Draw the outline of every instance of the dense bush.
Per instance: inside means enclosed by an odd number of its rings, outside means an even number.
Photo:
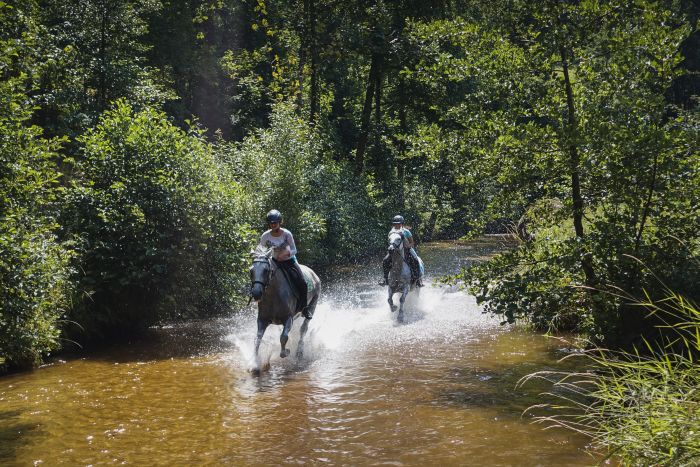
[[[85,328],[87,337],[137,330],[166,318],[209,315],[229,310],[245,275],[244,258],[249,234],[240,210],[241,190],[215,158],[211,147],[197,131],[185,132],[171,125],[164,114],[151,109],[135,112],[125,102],[118,102],[113,109],[105,113],[97,127],[81,137],[82,155],[74,161],[74,181],[70,190],[64,224],[67,234],[74,236],[80,247],[80,303],[72,310],[71,317]]]
[[[35,32],[32,24],[5,5],[0,3],[0,29],[3,33],[13,30],[19,40],[0,36],[0,367],[26,367],[38,364],[42,356],[59,347],[58,321],[69,305],[69,251],[57,241],[55,233],[56,200],[60,193],[56,163],[59,141],[44,139],[40,128],[26,124],[31,116],[31,109],[26,106],[27,94],[32,84],[28,76],[35,64],[30,53]]]
[[[502,316],[507,323],[525,319],[541,330],[573,330],[581,332],[594,341],[614,345],[628,346],[653,333],[656,320],[645,318],[642,308],[630,306],[616,293],[622,290],[631,296],[641,297],[648,290],[654,300],[662,298],[659,280],[694,300],[699,298],[695,283],[700,274],[700,266],[695,258],[699,253],[696,239],[690,238],[687,243],[680,240],[687,226],[681,222],[686,213],[674,213],[675,225],[667,224],[661,236],[655,224],[642,238],[640,249],[634,249],[634,228],[630,228],[626,218],[613,217],[603,212],[588,213],[586,227],[590,233],[583,243],[575,238],[571,221],[563,217],[562,209],[552,210],[552,203],[546,202],[531,209],[527,216],[529,233],[534,237],[495,257],[489,262],[475,265],[452,278],[463,281],[489,312]],[[586,286],[584,275],[580,268],[580,251],[586,251],[594,267],[599,281],[593,290]],[[656,209],[671,214],[671,208],[660,202]]]
[[[277,104],[272,115],[270,127],[256,132],[239,144],[222,143],[219,150],[245,191],[247,217],[261,230],[265,229],[264,214],[272,208],[280,209],[284,216],[284,226],[293,232],[298,249],[300,261],[318,266],[328,265],[340,260],[346,260],[375,249],[383,237],[379,233],[383,230],[376,203],[363,180],[353,174],[348,164],[334,160],[327,137],[298,116],[289,104]]]

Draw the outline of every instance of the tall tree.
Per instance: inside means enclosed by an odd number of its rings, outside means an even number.
[[[35,100],[43,105],[33,120],[54,134],[78,134],[95,121],[100,113],[108,107],[113,100],[124,97],[142,105],[165,101],[174,97],[156,69],[148,66],[144,60],[150,46],[143,40],[148,30],[147,16],[160,10],[160,2],[152,0],[129,1],[125,0],[70,0],[66,1],[41,0],[37,20],[47,28],[42,39],[48,59],[43,68],[39,87],[35,92]]]

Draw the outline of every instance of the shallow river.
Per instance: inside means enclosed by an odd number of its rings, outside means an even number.
[[[84,465],[95,464],[176,465],[276,465],[283,464],[344,465],[594,465],[597,461],[584,452],[586,439],[562,430],[544,430],[522,411],[545,400],[537,394],[546,388],[532,384],[516,388],[519,378],[536,370],[557,368],[566,350],[554,341],[535,334],[500,326],[498,320],[482,314],[472,297],[448,287],[431,284],[430,278],[457,270],[459,266],[488,255],[499,242],[485,240],[467,246],[437,242],[420,248],[428,274],[427,286],[409,302],[405,324],[397,324],[386,303],[384,289],[375,285],[380,276],[378,259],[372,261],[370,272],[366,266],[350,267],[325,278],[323,295],[307,336],[306,356],[300,361],[293,359],[300,322],[296,322],[290,339],[292,357],[279,359],[279,326],[269,326],[260,350],[271,367],[258,378],[250,374],[255,317],[253,307],[231,319],[190,323],[153,330],[147,341],[113,348],[88,357],[55,362],[36,371],[0,378],[0,465]]]

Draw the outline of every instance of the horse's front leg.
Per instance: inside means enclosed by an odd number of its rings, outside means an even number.
[[[287,357],[290,353],[290,349],[286,349],[286,345],[288,340],[288,336],[292,326],[293,322],[293,315],[290,315],[285,322],[280,338],[281,350],[280,357],[283,358]]]
[[[397,307],[394,304],[393,299],[394,291],[391,286],[389,286],[388,291],[388,303],[390,306],[390,311],[392,312],[396,311]]]
[[[253,373],[260,373],[260,365],[259,348],[262,338],[267,327],[270,323],[266,321],[259,318],[257,320],[257,334],[254,343],[254,353],[255,365],[253,369]]]
[[[410,285],[406,284],[403,288],[403,289],[402,293],[400,297],[400,301],[399,312],[397,318],[398,322],[403,322],[404,318],[404,303],[406,299],[408,293],[410,289]]]

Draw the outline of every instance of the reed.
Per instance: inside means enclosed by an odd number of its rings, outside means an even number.
[[[557,402],[533,406],[525,411],[534,415],[535,423],[540,423],[549,428],[561,427],[579,432],[591,438],[591,450],[608,453],[606,458],[613,457],[627,465],[679,466],[700,464],[700,369],[696,361],[700,354],[700,310],[681,296],[669,291],[665,299],[655,302],[647,298],[635,304],[649,309],[649,317],[655,317],[659,323],[660,338],[655,342],[644,341],[643,345],[631,351],[616,351],[599,348],[585,350],[565,358],[585,358],[583,370],[576,372],[536,372],[525,377],[517,384],[522,385],[533,379],[545,379],[553,383],[552,389],[546,395]]]

